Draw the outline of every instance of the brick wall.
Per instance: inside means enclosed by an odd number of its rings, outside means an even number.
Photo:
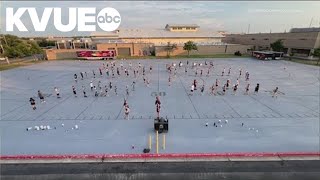
[[[247,45],[264,46],[264,47],[271,46],[269,45],[279,39],[283,39],[284,46],[289,48],[314,49],[316,45],[320,43],[320,39],[318,37],[320,33],[318,32],[309,32],[307,33],[272,33],[250,34],[246,34],[242,35],[238,34],[227,35],[226,37],[222,39],[223,42]]]
[[[48,49],[50,50],[46,50],[46,56],[48,60],[64,59],[77,58],[76,51],[85,50],[83,49]]]
[[[130,48],[130,52],[131,56],[143,56],[145,52],[146,53],[149,55],[150,55],[150,51],[154,48],[151,47],[154,45],[147,43],[107,43],[103,44],[96,44],[97,50],[107,50],[110,48],[114,48],[117,52],[117,48]]]
[[[166,49],[165,51],[165,46],[155,46],[155,48],[152,44],[142,43],[135,44],[133,43],[109,43],[107,44],[97,44],[97,50],[107,50],[110,48],[114,48],[117,52],[117,48],[130,48],[130,52],[131,56],[138,56],[151,55],[151,51],[155,51],[156,56],[166,56],[167,54]],[[232,54],[237,51],[241,51],[239,52],[244,53],[253,46],[245,45],[198,45],[198,51],[191,51],[190,54],[193,55],[203,55],[224,54]],[[83,50],[85,49],[53,49],[51,50],[46,50],[46,55],[48,60],[77,58],[76,51]],[[178,46],[178,49],[174,50],[171,54],[172,56],[179,55],[187,55],[187,51],[183,50],[183,46]]]
[[[223,54],[234,54],[234,52],[239,51],[242,53],[246,53],[248,48],[249,49],[253,46],[247,45],[199,45],[197,51],[190,51],[190,55],[204,55]],[[167,52],[165,46],[156,46],[155,49],[156,56],[167,56]],[[178,46],[174,51],[170,53],[171,56],[182,55],[187,55],[187,51],[183,50],[183,46]]]

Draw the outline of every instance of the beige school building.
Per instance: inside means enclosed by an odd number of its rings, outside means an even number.
[[[320,48],[320,28],[294,28],[289,31],[291,32],[277,33],[267,33],[245,34],[233,34],[227,35],[223,38],[223,42],[227,43],[236,44],[249,45],[253,46],[253,50],[271,50],[270,44],[280,39],[282,40],[285,48],[283,53],[288,54],[292,53],[296,56],[310,58],[312,58],[312,54],[315,48]]]
[[[293,28],[290,32],[278,33],[235,34],[227,34],[223,31],[213,31],[209,29],[203,29],[194,24],[167,24],[164,28],[152,29],[121,29],[111,32],[93,32],[89,38],[83,38],[75,40],[72,38],[50,38],[48,39],[56,42],[56,47],[47,51],[47,59],[53,59],[76,58],[76,51],[83,50],[115,50],[118,56],[148,56],[152,55],[159,56],[167,56],[167,50],[168,43],[177,45],[177,49],[170,52],[170,56],[182,55],[186,55],[187,51],[183,50],[184,43],[191,40],[197,44],[198,50],[189,52],[193,55],[232,54],[237,51],[243,53],[249,53],[253,50],[271,50],[270,44],[280,39],[283,41],[285,47],[284,52],[286,54],[294,53],[294,56],[312,58],[313,49],[320,48],[320,28]]]
[[[82,38],[74,41],[72,38],[54,38],[48,39],[56,42],[56,46],[54,49],[46,50],[48,59],[57,59],[72,58],[76,57],[76,51],[88,49],[89,50],[115,50],[118,56],[148,56],[152,55],[159,56],[166,56],[168,43],[177,45],[177,49],[173,50],[170,54],[171,56],[182,55],[186,55],[187,51],[183,50],[184,43],[188,41],[192,41],[196,43],[198,47],[198,51],[191,51],[190,54],[204,55],[223,54],[232,54],[237,51],[244,53],[252,47],[249,45],[245,45],[226,43],[221,40],[225,37],[225,32],[221,31],[216,32],[209,29],[201,29],[198,25],[192,24],[167,24],[164,28],[152,29],[121,29],[111,32],[95,32],[91,34],[90,38]]]

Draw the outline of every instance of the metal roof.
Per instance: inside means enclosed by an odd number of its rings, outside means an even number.
[[[319,28],[317,27],[312,27],[308,28],[293,28],[289,31],[293,33],[298,32],[320,32],[320,26]]]
[[[74,38],[62,37],[51,37],[53,38],[48,38],[45,40],[52,41],[72,41],[73,39]]]
[[[195,24],[168,24],[167,23],[166,28],[169,27],[193,27],[197,28],[201,27]]]
[[[238,44],[232,44],[221,42],[196,42],[194,43],[198,46],[208,46],[208,45],[212,46],[216,46],[229,45],[227,46],[232,45],[230,46],[235,45],[240,45]],[[167,46],[167,43],[156,43],[155,46],[159,47],[163,46]],[[176,43],[178,47],[179,46],[183,46],[185,44],[183,43]]]
[[[217,32],[213,32],[209,30],[203,30],[201,29],[197,31],[176,32],[168,31],[164,29],[121,29],[117,32],[95,32],[91,34],[91,37],[109,37],[116,36],[120,38],[193,38],[191,37],[198,38],[202,38],[200,37],[207,38],[220,38],[225,37]]]

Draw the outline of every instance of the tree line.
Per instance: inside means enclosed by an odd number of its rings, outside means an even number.
[[[189,57],[191,51],[194,50],[198,50],[198,48],[196,44],[192,41],[187,41],[189,42],[184,43],[183,50],[187,51]],[[169,41],[165,47],[165,49],[167,53],[167,57],[170,57],[171,53],[175,50],[179,48],[178,47],[177,44],[171,44]]]
[[[37,42],[38,41],[35,41],[27,39],[23,39],[13,35],[5,34],[7,35],[0,35],[0,48],[1,56],[11,58],[20,58],[30,56],[37,54],[42,54],[44,53]]]

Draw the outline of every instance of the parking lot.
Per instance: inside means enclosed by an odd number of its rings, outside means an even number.
[[[138,67],[138,63],[146,67],[145,77],[151,83],[147,86],[143,81],[143,76],[141,70],[135,78],[131,69],[128,77],[121,71],[121,76],[107,77],[105,71],[101,77],[98,69],[105,61],[53,61],[14,69],[1,72],[1,154],[6,155],[29,154],[80,154],[103,153],[117,154],[122,153],[142,153],[143,148],[148,147],[149,134],[153,137],[151,153],[155,152],[155,136],[152,119],[156,117],[155,96],[159,94],[161,101],[161,110],[160,115],[169,119],[169,130],[166,134],[166,148],[162,149],[163,134],[159,135],[160,145],[160,153],[269,152],[308,152],[319,151],[319,90],[320,84],[319,67],[305,65],[284,61],[264,61],[248,58],[227,58],[225,59],[187,59],[168,60],[164,59],[132,60],[116,61],[117,68],[122,61],[124,68],[129,69],[129,62],[134,67]],[[117,88],[118,96],[110,89],[109,96],[95,97],[89,86],[91,80],[96,86],[99,80],[103,88],[111,82]],[[233,95],[232,87],[222,96],[222,85],[230,78],[232,86],[238,77],[240,85],[236,95]],[[172,84],[168,83],[169,73],[166,68],[166,64],[177,63],[177,74],[171,76]],[[199,89],[190,95],[190,87],[195,78],[199,87],[206,86],[203,95]],[[215,95],[209,95],[209,88],[217,79],[221,82]],[[124,119],[123,99],[127,99],[130,109],[129,119]],[[38,89],[44,94],[46,102],[42,104],[37,96]],[[36,110],[32,109],[29,100],[30,96],[36,99]],[[278,98],[272,98],[272,92],[275,87],[279,87]],[[49,130],[34,130],[34,126],[50,126]],[[213,62],[214,66],[207,77],[208,65],[204,62]],[[59,87],[61,99],[56,97],[54,87]],[[193,62],[202,63],[201,67],[190,68]],[[244,75],[247,70],[250,74],[250,81],[245,81]],[[254,94],[254,88],[258,82],[260,85],[259,93]],[[87,77],[81,80],[79,72],[87,72]],[[250,83],[249,95],[245,95],[245,86]],[[73,84],[77,90],[77,97],[73,96],[72,89]],[[87,98],[83,97],[82,86],[86,87]],[[221,77],[222,68],[226,68],[226,73]],[[134,92],[131,85],[134,80],[136,83]],[[78,81],[73,80],[75,72],[78,76]],[[126,85],[129,89],[129,97],[126,96]],[[243,74],[239,78],[239,69],[243,69]],[[188,60],[188,73],[184,72]],[[179,61],[183,63],[182,68],[178,67]],[[93,78],[92,69],[97,75]],[[152,64],[152,73],[148,70]],[[230,67],[231,75],[227,75]],[[198,74],[203,69],[203,75]],[[194,76],[197,69],[198,75]]]

